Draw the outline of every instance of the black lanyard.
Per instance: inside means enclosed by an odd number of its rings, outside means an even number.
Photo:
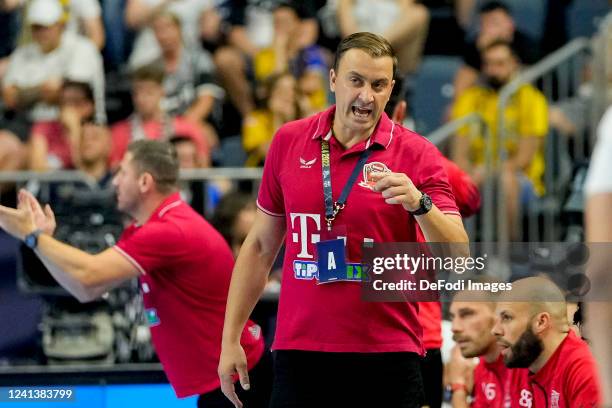
[[[347,199],[351,189],[368,158],[372,152],[369,148],[363,151],[360,156],[358,161],[344,187],[338,201],[333,202],[331,175],[329,141],[323,140],[321,144],[321,157],[324,198],[325,204],[325,218],[328,230],[331,231],[332,223],[340,211],[345,207]]]

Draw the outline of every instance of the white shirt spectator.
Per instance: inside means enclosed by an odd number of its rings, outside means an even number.
[[[604,115],[599,125],[597,133],[597,142],[592,154],[589,171],[585,185],[585,194],[589,196],[600,193],[607,193],[612,192],[612,106],[610,106]]]
[[[3,81],[3,86],[14,85],[21,88],[35,87],[50,79],[67,79],[90,83],[94,91],[96,106],[96,120],[105,121],[104,98],[104,73],[101,55],[93,43],[87,38],[66,31],[62,36],[60,45],[54,50],[46,54],[42,52],[37,43],[32,43],[19,47],[11,54],[9,66]],[[39,101],[30,112],[30,120],[35,121],[55,120],[58,116],[59,108]]]
[[[184,44],[190,47],[199,46],[199,19],[203,11],[213,6],[214,0],[176,0],[168,5],[168,10],[174,14],[180,19]],[[152,29],[148,27],[140,31],[134,43],[134,47],[129,59],[128,65],[133,68],[139,67],[155,59],[160,56],[160,50]],[[150,7],[155,7],[162,3],[162,0],[139,0]]]
[[[101,8],[98,0],[70,0],[69,7],[69,16],[65,30],[71,32],[86,35],[85,30],[82,26],[82,21],[101,17]]]

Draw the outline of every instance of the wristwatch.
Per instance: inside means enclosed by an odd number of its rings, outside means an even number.
[[[25,245],[29,248],[33,250],[37,247],[38,243],[38,239],[39,235],[43,232],[41,229],[37,229],[25,236],[24,241]]]
[[[430,211],[432,207],[432,201],[430,197],[430,196],[423,192],[419,202],[420,206],[417,210],[413,211],[409,212],[414,216],[424,215]]]

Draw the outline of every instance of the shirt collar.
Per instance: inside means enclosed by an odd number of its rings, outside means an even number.
[[[391,143],[393,138],[396,125],[387,115],[385,112],[383,112],[371,136],[367,140],[365,144],[365,149],[369,148],[373,143],[387,149]],[[331,136],[331,132],[336,108],[336,104],[332,106],[318,115],[316,129],[311,139],[324,139]]]
[[[179,192],[175,192],[170,195],[165,199],[162,202],[152,214],[151,219],[156,218],[160,219],[171,209],[181,204],[182,202]]]

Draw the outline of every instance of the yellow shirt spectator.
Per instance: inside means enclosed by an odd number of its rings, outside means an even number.
[[[505,131],[503,143],[510,159],[517,151],[519,139],[527,137],[545,138],[548,132],[548,109],[546,100],[543,94],[531,85],[523,85],[511,99],[504,113]],[[480,86],[474,86],[465,91],[458,99],[453,107],[452,114],[454,120],[473,113],[479,113],[490,128],[493,139],[493,148],[497,150],[498,136],[497,112],[499,95],[496,91]],[[538,195],[542,195],[544,191],[543,176],[545,168],[544,149],[543,142],[524,173],[533,184],[534,189]],[[458,132],[457,137],[470,137],[470,162],[475,165],[485,164],[485,138],[483,134],[473,134],[467,125]]]

